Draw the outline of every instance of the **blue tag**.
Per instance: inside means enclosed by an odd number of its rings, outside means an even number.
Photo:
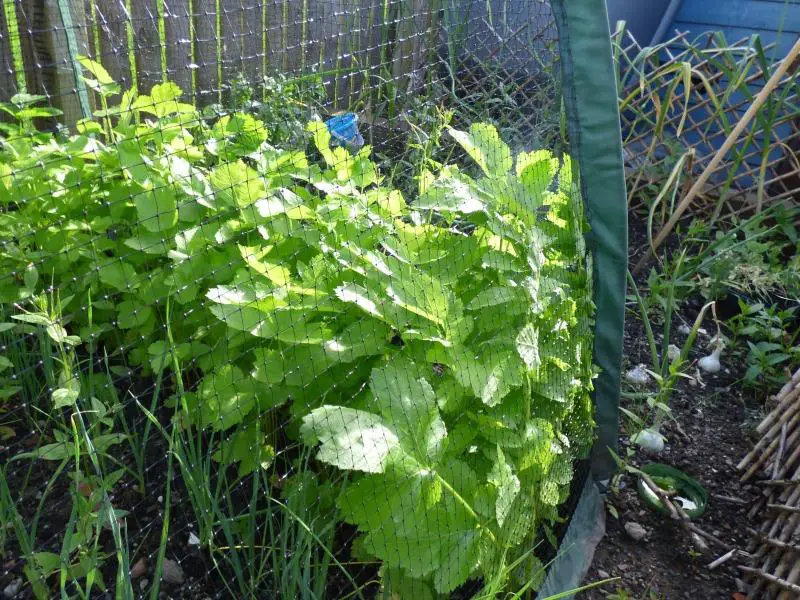
[[[328,119],[325,123],[329,130],[333,139],[335,145],[343,146],[356,151],[364,145],[364,139],[359,133],[357,124],[358,120],[356,114],[352,113],[345,113]]]

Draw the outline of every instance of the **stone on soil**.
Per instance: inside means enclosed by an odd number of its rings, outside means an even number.
[[[165,559],[163,565],[163,572],[162,577],[165,582],[170,584],[179,585],[183,583],[184,579],[184,574],[182,568],[174,561],[170,559]]]
[[[624,526],[626,532],[630,537],[636,541],[642,541],[647,535],[647,530],[643,526],[638,523],[633,521],[628,521]]]

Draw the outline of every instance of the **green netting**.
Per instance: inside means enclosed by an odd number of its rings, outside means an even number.
[[[607,475],[607,445],[614,445],[625,246],[618,124],[603,1],[546,4],[538,0],[328,0],[68,0],[39,4],[7,0],[0,19],[0,363],[0,552],[0,581],[10,597],[337,598],[489,598],[536,593],[581,497],[580,523],[588,522],[586,474]]]

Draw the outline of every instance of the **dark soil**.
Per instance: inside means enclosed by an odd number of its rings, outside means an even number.
[[[696,521],[698,526],[732,547],[745,548],[748,502],[756,496],[756,489],[740,484],[736,464],[752,448],[754,427],[763,415],[763,405],[751,391],[743,389],[739,382],[745,368],[737,355],[722,357],[723,370],[716,374],[701,373],[701,381],[682,380],[669,401],[675,418],[662,429],[668,440],[664,452],[658,456],[650,456],[630,444],[625,415],[621,416],[620,455],[624,457],[630,452],[630,464],[639,467],[650,462],[664,463],[679,469],[699,481],[710,494],[707,511]],[[710,571],[707,565],[726,551],[712,545],[704,554],[679,525],[649,509],[640,499],[633,475],[621,475],[607,493],[607,533],[597,549],[587,582],[616,576],[618,581],[579,595],[584,600],[607,598],[647,600],[664,599],[730,599],[738,590],[735,560]],[[638,316],[638,307],[628,306],[624,343],[623,372],[641,363],[650,364],[650,355],[643,326]],[[676,331],[681,322],[692,323],[698,309],[688,301],[673,325],[672,343],[681,346],[686,337]],[[705,346],[716,330],[712,320],[704,324],[708,334],[699,336],[689,358],[695,360],[709,353]],[[623,527],[630,522],[641,524],[648,533],[642,541],[635,541]],[[642,232],[631,227],[631,249],[641,248]],[[643,409],[635,401],[622,398],[622,405],[640,414]],[[720,498],[720,496],[739,499],[742,504]],[[688,374],[697,375],[693,365]],[[631,386],[623,383],[623,389],[631,390]]]

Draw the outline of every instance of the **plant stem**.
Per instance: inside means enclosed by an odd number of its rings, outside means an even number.
[[[436,477],[443,487],[449,491],[453,496],[464,508],[477,523],[479,528],[485,530],[492,542],[496,543],[497,541],[496,537],[488,527],[484,525],[482,521],[475,511],[457,491],[443,478],[436,473]]]

